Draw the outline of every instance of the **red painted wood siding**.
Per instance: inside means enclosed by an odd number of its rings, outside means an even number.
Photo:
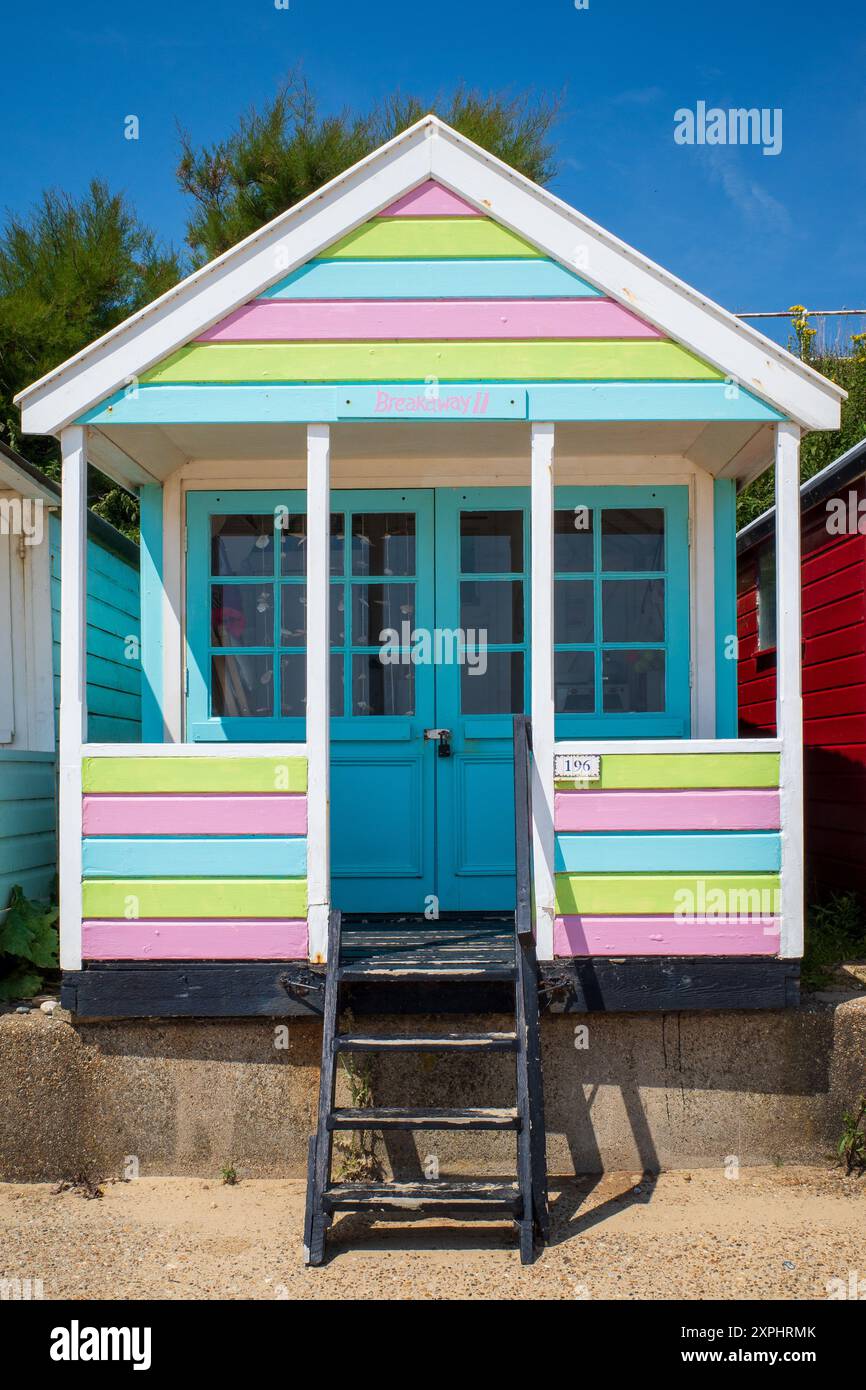
[[[826,502],[804,513],[802,525],[803,672],[807,873],[812,893],[857,889],[866,897],[866,614],[866,535],[828,535]],[[744,736],[775,733],[776,651],[758,651],[757,571],[760,546],[738,557],[739,706],[741,732]],[[854,485],[858,503],[866,497],[866,478]]]

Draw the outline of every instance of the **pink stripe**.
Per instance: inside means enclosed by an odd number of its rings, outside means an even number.
[[[640,338],[661,338],[658,330],[615,302],[597,298],[552,300],[490,300],[296,301],[271,299],[249,302],[198,337],[198,342],[289,341],[453,340]]]
[[[698,956],[731,955],[777,955],[780,944],[780,926],[777,918],[733,920],[729,922],[701,919],[691,922],[683,922],[670,917],[565,916],[556,918],[554,933],[554,954],[559,956],[693,955]]]
[[[379,216],[482,216],[470,203],[431,179],[402,197],[381,212]]]
[[[258,794],[116,794],[86,795],[83,799],[83,835],[263,834],[268,835],[286,835],[305,834],[307,827],[307,803],[304,795]]]
[[[609,791],[595,790],[558,792],[555,796],[555,828],[564,831],[582,831],[751,830],[778,829],[780,825],[780,807],[779,792],[771,790],[685,790],[670,791]]]
[[[213,960],[237,959],[260,960],[306,959],[309,953],[306,920],[149,920],[86,920],[82,925],[82,956],[90,960],[151,960],[170,959]]]

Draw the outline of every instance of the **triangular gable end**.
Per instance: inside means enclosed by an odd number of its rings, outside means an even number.
[[[196,380],[273,382],[395,379],[420,378],[559,381],[568,380],[719,381],[727,376],[805,427],[833,427],[838,423],[840,391],[802,363],[432,117],[427,117],[21,394],[24,429],[54,433],[130,380],[176,382],[193,354],[214,373]],[[321,338],[321,326],[296,327],[318,274],[332,277],[328,295],[316,292],[315,301],[329,301],[327,332],[346,313],[340,301],[386,302],[393,317],[401,300],[487,301],[475,324],[465,324],[466,337],[442,335],[441,307],[418,339],[415,319],[395,336],[367,326],[362,337]],[[261,312],[267,302],[274,324],[279,313],[288,317],[270,338],[236,342],[220,336]],[[423,266],[435,260],[450,273],[467,264],[465,285],[425,287]],[[408,293],[395,282],[390,290],[374,285],[375,274],[408,262],[415,273]],[[364,266],[370,289],[354,297],[345,293],[345,275]],[[495,277],[507,267],[518,277],[508,288]],[[500,299],[515,301],[499,314],[501,329],[494,326]],[[289,274],[274,273],[281,259]],[[363,358],[367,371],[353,376]]]
[[[143,376],[143,385],[241,384],[258,382],[271,384],[428,383],[432,379],[481,387],[498,382],[633,381],[719,381],[720,373],[579,276],[548,257],[488,213],[481,212],[432,179],[334,243],[282,281],[225,318]]]

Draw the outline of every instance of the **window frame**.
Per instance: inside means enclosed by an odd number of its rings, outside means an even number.
[[[227,489],[223,491],[193,491],[187,494],[186,656],[186,714],[187,738],[192,742],[207,741],[255,742],[282,739],[291,742],[304,742],[307,721],[300,717],[285,718],[276,713],[278,669],[282,653],[306,649],[283,647],[276,641],[269,647],[254,646],[220,650],[233,654],[273,653],[275,713],[271,716],[211,716],[211,584],[235,582],[229,576],[211,576],[211,537],[210,518],[214,515],[273,514],[276,523],[277,508],[284,507],[295,513],[307,512],[306,492],[298,489],[241,491]],[[272,580],[258,579],[274,584],[274,632],[281,618],[282,587],[277,548]],[[289,582],[304,583],[296,577]]]
[[[755,562],[756,622],[757,650],[759,654],[775,653],[777,646],[777,602],[776,579],[776,541],[774,535],[759,546]]]
[[[282,655],[307,650],[296,645],[286,647],[276,641],[269,649],[254,646],[229,649],[233,653],[273,652],[275,663],[275,713],[270,716],[220,716],[211,714],[211,617],[210,594],[212,583],[233,583],[230,576],[211,576],[210,519],[213,515],[274,514],[279,506],[295,514],[307,513],[307,492],[299,489],[194,490],[187,494],[185,667],[186,671],[186,737],[191,741],[265,742],[270,741],[303,742],[306,737],[306,718],[278,714],[276,670]],[[329,575],[330,589],[341,588],[346,606],[343,643],[331,645],[331,657],[342,656],[345,680],[343,714],[331,716],[332,737],[358,736],[358,729],[369,717],[372,735],[387,737],[393,726],[421,718],[415,689],[416,713],[404,716],[344,714],[351,704],[353,657],[376,648],[350,642],[351,595],[356,584],[402,582],[402,577],[353,575],[351,568],[351,544],[343,546],[343,572]],[[389,489],[363,490],[332,490],[330,513],[350,517],[363,512],[392,513],[408,509],[418,513],[421,503],[413,493]],[[306,584],[305,577],[282,577],[276,555],[273,580],[258,579],[275,585],[275,638],[281,615],[281,595],[283,583]],[[416,534],[416,573],[408,582],[419,585],[419,567],[428,563],[432,537]],[[414,617],[415,624],[432,626],[432,615],[424,609]]]
[[[591,571],[554,571],[554,586],[559,579],[583,579],[593,583],[594,621],[593,642],[566,643],[554,641],[554,656],[561,651],[592,651],[595,655],[595,713],[555,713],[555,735],[557,739],[593,736],[608,738],[689,737],[691,724],[690,635],[689,492],[686,485],[667,485],[658,487],[636,486],[564,486],[555,488],[554,510],[571,510],[584,505],[593,515],[593,567]],[[665,583],[665,630],[663,642],[605,642],[602,627],[602,585],[607,574],[614,578],[663,578]],[[652,649],[665,651],[665,709],[659,712],[607,713],[603,710],[603,654],[605,650],[636,650]],[[606,510],[638,510],[655,509],[664,511],[665,540],[664,569],[656,571],[604,571],[601,567],[601,513]]]

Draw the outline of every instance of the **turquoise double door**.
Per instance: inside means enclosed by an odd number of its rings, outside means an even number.
[[[512,716],[530,709],[529,488],[492,488],[332,491],[330,557],[331,854],[333,902],[344,911],[436,913],[510,909],[514,899]],[[685,487],[557,488],[554,534],[555,572],[553,678],[558,738],[688,737],[690,729],[688,499]],[[187,735],[188,739],[303,742],[306,732],[306,500],[302,491],[192,492],[187,503]]]
[[[529,655],[528,524],[526,490],[434,490],[334,493],[332,530],[343,540],[332,545],[331,788],[332,893],[335,904],[346,911],[440,912],[509,908],[514,902],[512,715],[528,708]]]

